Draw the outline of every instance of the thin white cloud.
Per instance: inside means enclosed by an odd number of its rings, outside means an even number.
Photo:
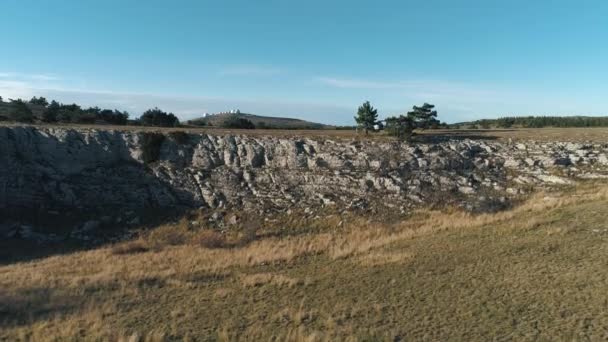
[[[317,77],[317,81],[326,85],[338,88],[355,89],[389,89],[402,88],[404,84],[396,82],[390,82],[376,81],[356,79],[332,78],[333,77]]]
[[[32,96],[37,96],[35,89],[61,88],[59,82],[61,78],[55,75],[49,74],[38,74],[14,72],[0,72],[0,97],[15,99],[19,98],[26,99]]]
[[[271,76],[283,73],[285,70],[278,68],[269,66],[255,65],[235,65],[233,66],[229,66],[222,68],[219,72],[219,76]]]
[[[441,119],[451,122],[461,120],[473,116],[475,112],[480,112],[487,116],[496,116],[496,111],[505,107],[505,100],[521,98],[519,94],[509,91],[501,91],[496,87],[478,84],[473,85],[460,82],[433,80],[384,80],[330,77],[318,77],[314,79],[317,83],[340,90],[362,93],[374,103],[378,103],[382,107],[392,106],[392,110],[383,111],[383,115],[392,115],[409,110],[412,105],[427,102],[435,104],[440,112]],[[400,103],[404,104],[397,107],[393,106]]]
[[[149,108],[158,107],[166,111],[173,112],[182,120],[186,120],[202,116],[202,114],[225,111],[230,109],[239,108],[242,112],[262,115],[290,117],[329,124],[348,124],[352,119],[351,108],[343,107],[332,104],[282,101],[211,97],[194,97],[174,95],[164,95],[141,93],[125,93],[109,91],[71,89],[57,83],[49,87],[38,87],[33,84],[36,82],[23,82],[4,80],[0,79],[0,95],[4,98],[18,98],[27,99],[33,96],[43,96],[64,103],[76,103],[84,107],[93,106],[112,109],[127,110],[132,117],[136,117]]]
[[[332,87],[342,89],[352,89],[367,90],[373,93],[382,90],[384,94],[389,93],[398,96],[415,99],[421,99],[431,101],[451,101],[459,103],[474,103],[494,101],[500,98],[501,92],[492,89],[486,86],[474,86],[462,83],[431,80],[386,81],[380,80],[372,80],[349,78],[317,77],[315,80],[319,83]]]
[[[12,72],[0,72],[0,79],[26,80],[35,81],[57,81],[62,79],[57,76],[50,74],[32,74]]]

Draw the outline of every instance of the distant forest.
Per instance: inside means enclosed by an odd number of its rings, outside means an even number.
[[[568,127],[608,127],[608,117],[604,116],[600,117],[580,116],[566,116],[562,117],[556,116],[522,116],[520,117],[504,117],[496,119],[483,119],[471,122],[454,124],[450,125],[453,128],[480,128],[484,129],[491,128],[532,128],[555,127],[563,128]]]
[[[129,113],[125,111],[121,111],[114,109],[102,109],[98,107],[83,108],[79,105],[75,104],[64,104],[54,101],[49,102],[43,97],[34,97],[28,101],[17,99],[16,100],[10,99],[6,103],[0,96],[0,121],[13,121],[25,123],[65,123],[88,124],[135,125],[157,126],[168,127],[175,127],[180,125],[179,119],[172,113],[167,113],[157,108],[150,109],[145,112],[137,119],[129,119]]]

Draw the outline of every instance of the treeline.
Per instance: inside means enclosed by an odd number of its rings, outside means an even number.
[[[385,130],[390,135],[395,136],[401,141],[410,141],[415,134],[414,130],[419,130],[443,128],[448,126],[444,123],[440,122],[437,118],[437,112],[434,105],[425,103],[421,106],[413,106],[412,111],[396,116],[387,117],[385,120],[378,120],[378,110],[372,106],[368,100],[359,107],[356,115],[354,118],[357,124],[367,135],[369,131]]]
[[[557,117],[559,116],[523,116],[519,117],[504,117],[496,119],[486,119],[478,120],[468,124],[457,124],[454,126],[461,127],[466,125],[472,128],[532,128],[555,127],[563,128],[568,127],[608,127],[608,117],[571,116]]]
[[[27,102],[20,99],[10,99],[6,103],[0,96],[0,121],[14,121],[24,123],[60,123],[93,124],[132,125],[140,125],[170,127],[175,127],[180,125],[179,119],[172,113],[167,113],[157,108],[147,110],[138,119],[130,120],[128,112],[115,109],[102,109],[98,107],[83,108],[79,105],[75,104],[63,104],[53,100],[49,103],[44,97],[34,97]]]

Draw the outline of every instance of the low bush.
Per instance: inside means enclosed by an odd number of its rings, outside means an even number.
[[[226,246],[226,240],[225,236],[220,233],[216,231],[210,230],[203,230],[194,237],[193,242],[198,245],[202,247],[211,249],[216,248],[222,248]]]
[[[189,143],[190,141],[190,137],[188,133],[181,131],[172,131],[174,132],[169,132],[168,134],[171,138],[173,140],[177,143],[181,145],[185,145]]]
[[[147,164],[152,163],[158,160],[160,156],[160,151],[162,144],[165,140],[165,136],[161,133],[153,132],[146,132],[142,134],[142,140],[141,144],[142,148],[142,157],[143,161]]]
[[[245,129],[254,129],[256,128],[252,121],[251,121],[247,119],[236,116],[230,116],[223,122],[221,126],[224,128]]]
[[[150,250],[148,246],[144,240],[138,239],[139,240],[134,240],[118,244],[112,247],[111,252],[116,255],[124,255],[140,253],[146,252]]]
[[[149,231],[144,238],[152,249],[157,250],[161,250],[167,246],[173,246],[185,244],[190,240],[193,234],[185,225],[183,222],[181,224],[175,225],[165,225]]]

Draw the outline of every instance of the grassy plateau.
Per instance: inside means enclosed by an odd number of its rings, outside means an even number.
[[[29,124],[5,122],[0,121],[0,127],[29,126],[43,128],[80,129],[90,129],[124,131],[151,132],[186,132],[194,134],[208,134],[223,135],[230,134],[254,136],[295,137],[333,139],[359,139],[385,141],[395,141],[395,137],[390,136],[383,132],[372,133],[365,135],[354,130],[318,129],[234,129],[211,127],[188,126],[174,127],[133,126],[94,124]],[[605,142],[608,135],[608,127],[586,127],[584,128],[523,128],[501,129],[441,129],[421,131],[417,131],[417,140],[423,141],[427,139],[440,138],[495,140],[506,141],[510,139],[514,141],[534,140],[539,141]]]

